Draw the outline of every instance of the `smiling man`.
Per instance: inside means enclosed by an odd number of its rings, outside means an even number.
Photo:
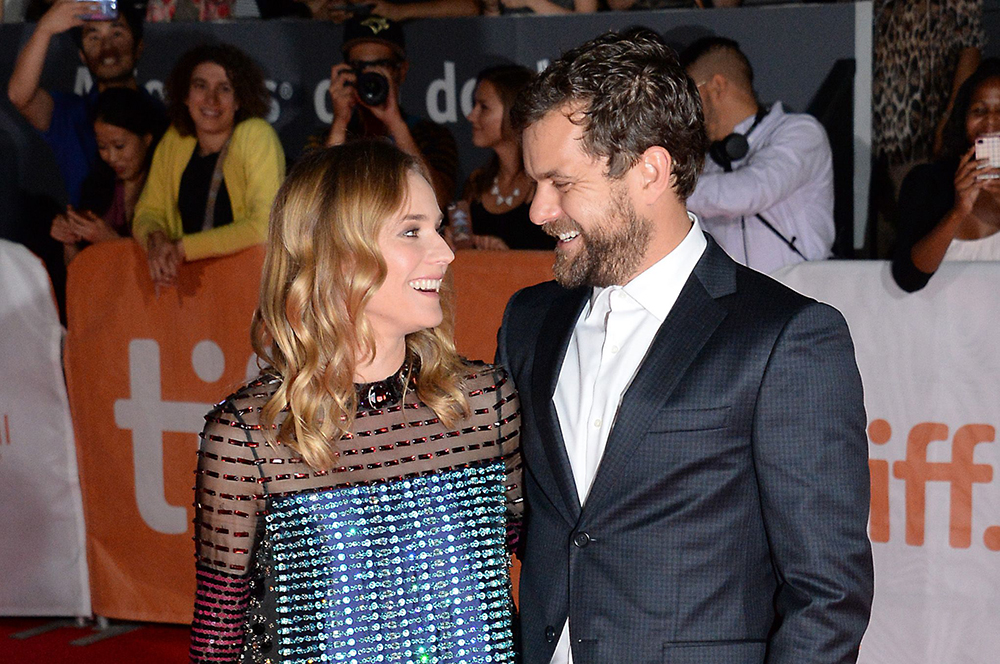
[[[111,87],[137,87],[134,71],[142,46],[142,20],[127,3],[119,3],[119,14],[114,20],[87,20],[83,19],[99,10],[99,3],[58,0],[39,21],[32,35],[20,53],[8,84],[8,97],[21,114],[41,133],[53,151],[67,188],[70,203],[76,205],[79,201],[82,183],[98,157],[90,113],[101,90]],[[81,60],[90,72],[94,85],[86,96],[42,89],[40,81],[47,53],[53,37],[69,30],[78,47]],[[162,110],[162,104],[156,101],[156,107]]]
[[[847,327],[839,313],[732,261],[685,208],[701,168],[706,142],[699,92],[661,41],[635,31],[622,35],[610,33],[563,55],[530,85],[514,109],[515,125],[522,129],[526,172],[538,183],[530,218],[558,239],[553,281],[520,291],[509,302],[498,338],[498,358],[514,376],[521,395],[526,521],[521,543],[520,625],[524,664],[671,663],[702,664],[826,664],[854,662],[867,624],[873,586],[871,553],[866,531],[869,487],[862,388]]]

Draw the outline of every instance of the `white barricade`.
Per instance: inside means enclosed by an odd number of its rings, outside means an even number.
[[[994,441],[1000,417],[1000,263],[946,263],[923,291],[907,295],[893,284],[887,263],[825,261],[794,266],[778,276],[787,285],[838,308],[849,322],[865,389],[872,478],[872,507],[870,525],[876,572],[876,591],[872,619],[861,649],[861,664],[996,662],[1000,651],[1000,525],[1000,445]]]
[[[23,247],[0,239],[0,534],[0,615],[89,616],[91,611],[84,543],[84,526],[76,454],[60,354],[63,334],[51,291],[51,286],[42,262]]]

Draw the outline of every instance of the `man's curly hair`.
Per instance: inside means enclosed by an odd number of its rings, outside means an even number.
[[[565,53],[534,79],[520,95],[512,111],[512,125],[521,132],[553,111],[579,110],[583,134],[582,147],[588,155],[607,159],[607,177],[620,179],[650,146],[663,146],[673,159],[674,191],[684,201],[693,191],[703,165],[708,142],[705,132],[700,97],[694,82],[685,74],[672,50],[648,31],[631,30],[623,33],[609,32]]]

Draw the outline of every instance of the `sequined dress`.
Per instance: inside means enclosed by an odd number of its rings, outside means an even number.
[[[350,436],[339,441],[340,466],[329,471],[313,471],[287,445],[266,443],[258,423],[260,410],[280,384],[278,377],[260,377],[220,404],[206,418],[198,459],[195,526],[197,587],[191,642],[191,661],[278,663],[337,662],[364,664],[379,662],[458,664],[514,662],[509,554],[518,530],[521,511],[518,433],[520,414],[516,393],[504,370],[476,364],[465,382],[472,416],[447,428],[410,388],[394,395],[385,381],[361,387],[362,395],[375,387],[377,407],[360,407]]]

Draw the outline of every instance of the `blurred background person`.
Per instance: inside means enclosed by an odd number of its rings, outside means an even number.
[[[166,126],[166,119],[161,108],[150,103],[145,95],[128,88],[110,88],[101,93],[94,108],[94,130],[100,159],[83,183],[79,208],[68,207],[66,213],[55,218],[51,230],[52,237],[63,243],[65,260],[67,265],[84,246],[98,242],[130,236],[134,211],[148,173],[153,151]]]
[[[896,223],[907,223],[898,216],[897,204],[902,180],[915,165],[940,156],[941,137],[944,125],[951,113],[960,86],[979,64],[986,37],[982,22],[984,0],[938,0],[934,2],[917,2],[910,0],[874,0],[872,91],[872,194],[878,216],[870,221],[874,233],[873,258],[887,257],[897,232]]]
[[[923,288],[943,261],[960,260],[1000,260],[1000,178],[1000,169],[988,166],[987,160],[976,160],[975,140],[983,135],[1000,132],[1000,60],[992,58],[983,61],[975,73],[966,80],[956,96],[954,108],[942,136],[943,157],[939,160],[914,167],[902,183],[899,202],[899,239],[893,256],[892,273],[898,285],[909,293]]]
[[[327,147],[341,145],[351,138],[387,137],[398,147],[423,163],[427,169],[440,206],[444,206],[454,198],[458,167],[458,154],[455,139],[447,128],[430,120],[406,112],[400,105],[400,89],[406,78],[410,64],[406,56],[404,32],[398,22],[373,14],[365,17],[353,17],[344,24],[342,48],[343,63],[332,66],[329,91],[334,116],[324,141],[312,140],[309,147],[314,148],[324,143]],[[359,95],[358,76],[377,73],[384,80],[377,95]]]
[[[761,105],[753,87],[753,68],[737,42],[722,36],[701,37],[682,52],[680,61],[698,89],[702,103],[706,132],[711,143],[702,173],[687,203],[688,209],[699,216],[704,228],[735,261],[767,274],[787,265],[830,257],[835,239],[833,165],[831,148],[823,126],[809,114],[786,113],[780,101],[768,107]]]
[[[141,17],[127,4],[121,3],[117,17],[109,20],[84,20],[83,16],[95,13],[99,3],[59,0],[48,9],[38,22],[31,36],[19,54],[7,87],[8,96],[12,104],[31,125],[41,133],[53,152],[67,188],[68,202],[72,205],[79,205],[82,183],[97,160],[97,151],[92,122],[92,111],[99,92],[112,87],[138,88],[134,72],[142,47],[143,26]],[[91,90],[85,95],[46,90],[39,85],[46,58],[53,37],[69,30],[78,47],[81,60],[88,70],[93,82]]]
[[[471,244],[478,249],[553,249],[556,240],[530,221],[528,213],[535,188],[534,181],[525,174],[519,137],[510,124],[510,110],[518,93],[534,76],[530,69],[516,65],[503,65],[483,70],[477,77],[473,107],[468,119],[472,127],[472,142],[477,147],[491,149],[494,153],[489,162],[472,173],[463,188],[463,197],[456,207],[471,220]],[[451,222],[454,226],[455,218],[453,210]]]
[[[230,254],[265,241],[270,206],[284,176],[285,160],[283,149],[273,128],[263,119],[269,108],[269,97],[260,68],[244,52],[229,44],[199,45],[182,56],[172,72],[166,86],[171,124],[155,152],[147,181],[134,213],[133,235],[147,253],[151,278],[157,286],[172,285],[181,262]]]
[[[514,387],[502,368],[467,362],[457,354],[452,335],[452,299],[442,283],[454,255],[440,235],[441,212],[426,174],[415,158],[382,140],[362,140],[311,152],[295,165],[276,199],[251,335],[255,351],[266,365],[261,375],[209,413],[198,456],[195,527],[197,586],[190,646],[192,662],[264,661],[294,651],[297,661],[391,662],[514,663],[509,548],[515,543],[521,516],[520,410]]]

